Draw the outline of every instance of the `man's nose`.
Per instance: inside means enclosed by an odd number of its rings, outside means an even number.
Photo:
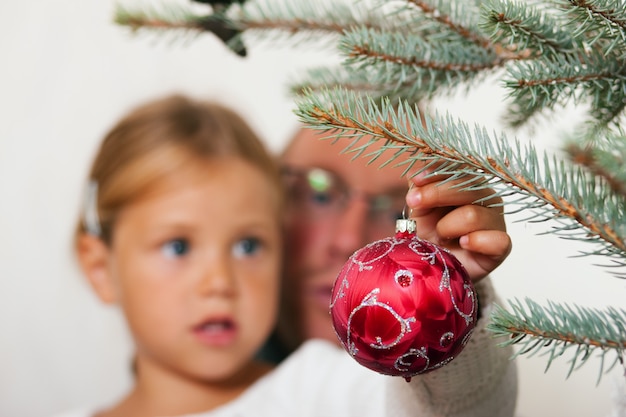
[[[348,200],[340,216],[338,217],[334,231],[333,248],[336,253],[346,259],[354,252],[367,244],[367,225],[369,206],[367,199],[356,197]]]

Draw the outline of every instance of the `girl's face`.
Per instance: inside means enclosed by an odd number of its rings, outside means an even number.
[[[212,161],[208,164],[193,164],[165,181],[152,192],[123,209],[116,221],[107,266],[107,271],[114,300],[122,307],[136,344],[137,365],[140,371],[151,368],[209,382],[237,382],[246,372],[246,367],[273,327],[277,313],[280,255],[280,227],[275,187],[260,170],[242,159],[230,157]]]

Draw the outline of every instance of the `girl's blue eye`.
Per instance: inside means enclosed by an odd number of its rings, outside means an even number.
[[[237,257],[251,256],[255,254],[260,249],[261,245],[261,241],[257,238],[245,238],[235,243],[233,250],[233,254]]]
[[[171,257],[179,257],[183,256],[188,253],[189,249],[189,244],[187,240],[183,239],[174,239],[169,241],[163,245],[162,249],[166,256]]]

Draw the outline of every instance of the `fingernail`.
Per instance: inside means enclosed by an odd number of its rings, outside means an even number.
[[[406,201],[409,206],[414,207],[419,206],[422,200],[422,194],[420,190],[418,189],[412,188],[414,189],[409,190],[407,194]]]
[[[463,249],[469,242],[469,237],[466,235],[464,235],[459,238],[459,244]]]
[[[422,170],[422,172],[412,173],[407,176],[410,181],[413,182],[418,181],[422,178],[423,178],[425,174]]]
[[[411,186],[418,186],[423,185],[426,180],[427,176],[429,175],[430,171],[422,171],[417,174],[413,176],[410,177],[409,181]]]

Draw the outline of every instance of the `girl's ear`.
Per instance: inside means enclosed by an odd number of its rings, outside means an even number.
[[[87,278],[92,288],[96,293],[102,302],[109,304],[117,303],[117,292],[111,275],[108,266],[110,251],[109,247],[99,238],[88,234],[83,234],[78,238],[77,249],[77,254],[82,271]]]

